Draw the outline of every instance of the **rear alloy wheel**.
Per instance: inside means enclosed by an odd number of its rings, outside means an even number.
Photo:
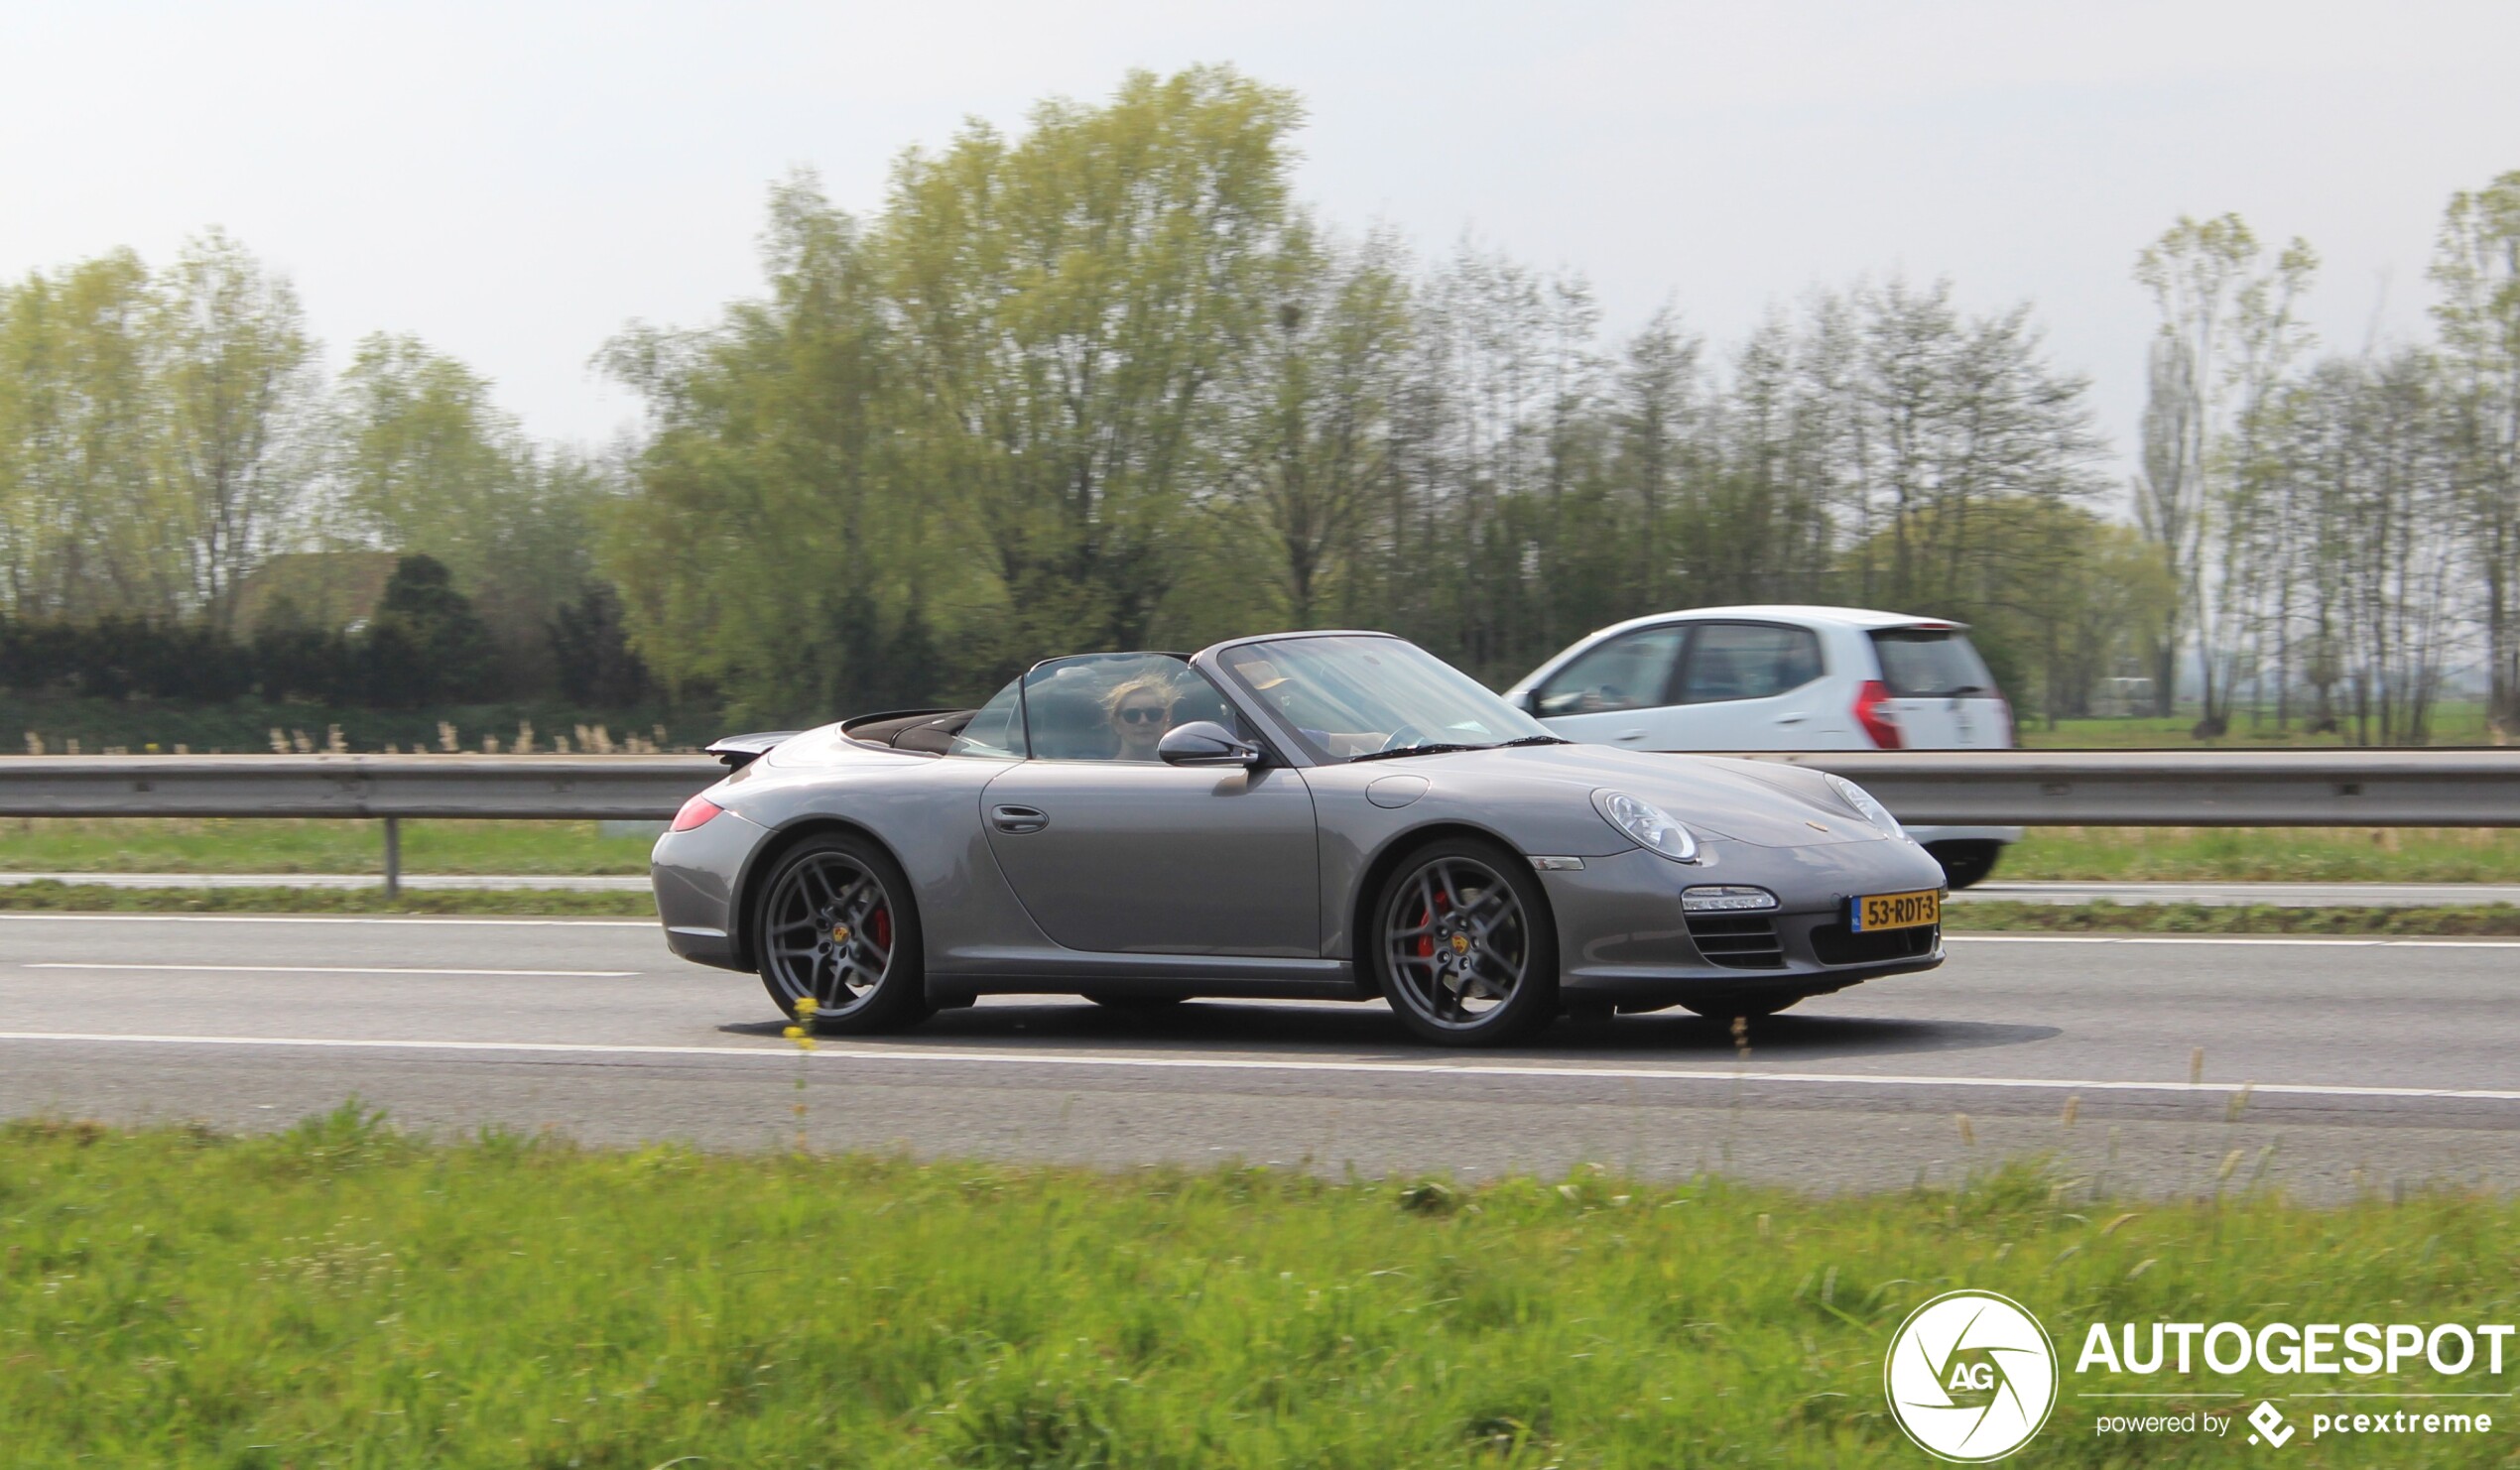
[[[1411,853],[1388,881],[1377,904],[1372,931],[1379,984],[1393,1011],[1410,1030],[1427,1041],[1455,1045],[1495,1044],[1526,1037],[1555,1018],[1559,1004],[1556,936],[1545,895],[1522,861],[1486,842],[1448,838]]]
[[[771,998],[793,1019],[810,996],[815,1030],[828,1033],[867,1033],[912,1025],[927,1018],[922,933],[906,876],[878,845],[855,835],[831,834],[808,838],[780,858],[758,911],[755,943],[761,975]]]

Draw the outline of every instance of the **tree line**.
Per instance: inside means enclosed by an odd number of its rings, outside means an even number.
[[[850,215],[801,177],[775,189],[763,250],[769,290],[702,330],[626,332],[604,360],[652,406],[651,430],[604,543],[642,651],[668,679],[712,681],[737,705],[766,714],[974,694],[1046,652],[1197,644],[1232,632],[1281,626],[1363,625],[1404,633],[1490,678],[1509,678],[1594,626],[1645,611],[1711,602],[1861,601],[1972,619],[2011,685],[2077,709],[2167,601],[2157,557],[2091,507],[2105,486],[2083,379],[2051,366],[2027,307],[1972,313],[1948,283],[1871,282],[1815,294],[1719,355],[1669,309],[1613,342],[1580,276],[1534,270],[1470,243],[1430,264],[1382,233],[1341,234],[1290,195],[1294,97],[1220,68],[1132,77],[1105,106],[1045,103],[1017,137],[973,123],[942,149],[901,159],[880,213]]]
[[[2431,267],[2437,339],[2322,356],[2298,306],[2319,263],[2301,239],[2271,252],[2237,216],[2181,221],[2140,256],[2136,273],[2159,308],[2134,504],[2143,528],[2172,573],[2172,636],[2155,654],[2164,713],[2180,649],[2192,651],[2205,734],[2227,729],[2244,690],[2254,715],[2384,743],[2424,742],[2448,680],[2469,653],[2482,657],[2489,713],[2502,732],[2520,731],[2520,172],[2449,202]]]
[[[2306,245],[2268,254],[2238,220],[2181,221],[2136,266],[2162,314],[2135,484],[2114,484],[2082,377],[2051,363],[2028,306],[1972,309],[1949,282],[1867,278],[1778,307],[1739,341],[1711,345],[1671,308],[1615,336],[1579,274],[1535,269],[1467,240],[1436,258],[1321,219],[1290,187],[1298,99],[1222,67],[1131,76],[1104,103],[1045,102],[1013,133],[978,124],[899,160],[878,209],[841,210],[805,175],[772,189],[760,292],[698,328],[630,327],[597,356],[649,409],[638,442],[600,462],[534,446],[467,369],[406,338],[370,338],[337,383],[318,383],[293,297],[232,243],[212,235],[159,275],[122,255],[32,278],[0,298],[0,599],[15,619],[135,619],[246,641],[307,610],[236,592],[286,551],[427,552],[481,611],[498,676],[520,686],[599,666],[764,723],[971,697],[1049,653],[1197,644],[1286,625],[1385,627],[1500,681],[1602,623],[1665,608],[1739,602],[1846,602],[1964,619],[2026,714],[2082,713],[2109,676],[2140,672],[2199,692],[2208,728],[2246,706],[2375,739],[2416,739],[2460,662],[2482,653],[2505,727],[2520,726],[2520,524],[2513,468],[2520,431],[2520,174],[2453,201],[2436,270],[2438,341],[2318,359],[2297,306],[2315,265]]]
[[[328,378],[293,288],[232,238],[211,230],[156,271],[128,250],[0,285],[0,682],[21,688],[214,700],[245,692],[390,705],[540,692],[574,677],[589,617],[614,640],[595,660],[620,665],[618,602],[593,560],[594,526],[614,484],[610,467],[533,443],[476,373],[412,338],[378,334],[360,342],[338,378]],[[356,568],[332,564],[362,555],[378,565],[358,596]],[[395,553],[417,558],[390,575]]]

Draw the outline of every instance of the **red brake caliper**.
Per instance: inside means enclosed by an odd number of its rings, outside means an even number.
[[[888,905],[877,909],[870,917],[870,926],[877,944],[888,953],[892,945],[892,925]]]
[[[1437,907],[1443,907],[1445,902],[1440,895],[1432,900],[1433,907],[1422,910],[1419,924],[1428,931],[1418,940],[1417,953],[1420,958],[1432,958],[1436,952],[1433,930]]]

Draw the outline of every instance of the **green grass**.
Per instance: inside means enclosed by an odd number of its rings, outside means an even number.
[[[0,886],[0,912],[481,915],[655,918],[654,901],[647,892],[579,892],[561,890],[407,890],[389,901],[381,889],[333,890],[273,887],[179,889],[120,889],[90,884],[71,885],[51,880]]]
[[[2110,827],[2035,827],[2003,856],[1995,876],[2000,880],[2128,881],[2454,882],[2520,883],[2520,829]]]
[[[336,707],[249,698],[214,704],[24,694],[0,688],[0,750],[25,754],[30,734],[51,754],[64,754],[74,740],[81,754],[173,752],[182,744],[194,754],[228,753],[271,754],[274,728],[289,742],[301,734],[317,750],[324,748],[330,727],[338,726],[349,751],[441,749],[441,721],[453,725],[461,749],[481,751],[485,736],[496,736],[504,750],[513,748],[520,724],[532,724],[537,750],[552,751],[557,736],[578,743],[577,725],[603,726],[606,738],[618,743],[633,735],[669,748],[701,746],[727,731],[713,714],[659,706],[594,711],[548,699],[408,710]]]
[[[1921,1464],[1880,1396],[1881,1359],[1896,1323],[1924,1298],[1960,1285],[2003,1291],[2041,1315],[2069,1364],[2089,1320],[2449,1321],[2507,1321],[2520,1204],[2450,1192],[2312,1210],[2264,1193],[2122,1207],[2020,1164],[1962,1187],[1823,1200],[1705,1180],[1654,1185],[1580,1169],[1563,1181],[1336,1181],[1250,1168],[1126,1173],[868,1158],[707,1157],[670,1148],[605,1153],[508,1136],[430,1146],[349,1107],[275,1138],[20,1123],[0,1133],[0,1464],[590,1466],[1407,1467]],[[2040,1464],[2188,1463],[2247,1452],[2217,1441],[2096,1439],[2089,1407],[2067,1397],[2030,1452]],[[2398,1439],[2391,1464],[2499,1462],[2509,1439]],[[2254,1395],[2299,1387],[2252,1373],[2184,1386]],[[2362,1446],[2308,1441],[2291,1460],[2366,1463]],[[2412,1388],[2502,1388],[2426,1376]]]
[[[2192,709],[2179,715],[2061,719],[2053,729],[2028,711],[2019,711],[2018,737],[2023,746],[2051,748],[2247,748],[2270,747],[2334,748],[2349,746],[2350,722],[2337,732],[2310,734],[2298,714],[2280,731],[2275,728],[2271,709],[2259,718],[2244,710],[2234,716],[2226,736],[2201,741],[2192,734],[2200,716]],[[2451,701],[2436,708],[2428,735],[2433,746],[2498,744],[2488,725],[2482,701]],[[2375,722],[2371,738],[2379,738]]]
[[[2092,881],[2180,880],[2272,881],[2520,882],[2520,829],[2280,829],[2037,827],[2006,854],[1998,873],[2002,879]],[[376,822],[350,820],[0,818],[0,872],[380,873],[382,838]],[[412,820],[402,825],[405,872],[441,874],[644,874],[651,837],[601,837],[594,822]]]
[[[0,818],[0,871],[32,872],[295,873],[382,873],[381,822],[349,819]],[[604,837],[594,821],[408,820],[401,825],[402,861],[406,873],[517,875],[645,874],[654,836]]]
[[[1946,927],[1954,933],[2012,931],[2444,936],[2520,936],[2520,907],[2506,904],[2426,908],[2293,908],[2269,906],[2210,906],[2191,904],[2121,905],[2105,902],[2070,906],[1969,899],[1947,907]]]

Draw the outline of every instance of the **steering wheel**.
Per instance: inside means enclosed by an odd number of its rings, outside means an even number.
[[[1416,726],[1404,724],[1392,732],[1380,749],[1385,752],[1405,749],[1427,742],[1424,735]]]

